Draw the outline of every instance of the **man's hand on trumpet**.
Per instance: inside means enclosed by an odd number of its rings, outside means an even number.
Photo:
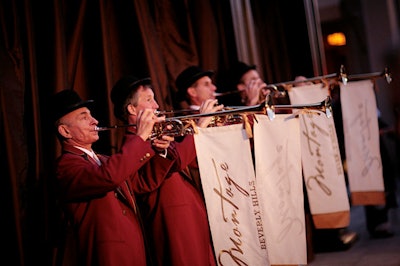
[[[224,107],[223,103],[218,105],[218,100],[216,99],[207,99],[209,100],[205,100],[201,105],[199,111],[201,113],[213,113],[219,111],[221,111]],[[204,128],[208,126],[214,117],[210,116],[209,117],[205,117],[199,118],[197,122],[197,126],[200,127]]]
[[[174,141],[174,137],[166,135],[163,135],[159,138],[153,139],[151,142],[153,146],[153,147],[156,151],[161,152],[168,148],[171,142]]]
[[[258,104],[260,95],[261,94],[263,89],[267,88],[267,84],[260,78],[256,78],[258,79],[251,79],[246,85],[245,83],[243,87],[239,86],[240,87],[238,88],[243,90],[245,95],[242,95],[244,101],[244,105],[249,106]]]
[[[139,111],[137,119],[137,135],[141,137],[144,140],[148,140],[152,134],[154,127],[155,123],[165,122],[165,116],[157,116],[153,109],[148,108]],[[156,151],[161,152],[168,148],[171,142],[174,141],[174,136],[162,135],[157,138],[151,138],[151,143],[153,147]]]
[[[169,146],[171,142],[175,140],[174,136],[168,135],[167,131],[166,130],[165,134],[162,134],[156,138],[149,138],[151,139],[151,143],[154,149],[158,152],[162,152],[166,150]],[[170,130],[172,129],[172,125],[166,125],[166,129]],[[166,117],[164,116],[163,116],[164,118]]]
[[[159,123],[165,121],[165,116],[156,116],[153,109],[147,108],[146,109],[140,110],[138,113],[136,123],[136,134],[139,136],[145,141],[148,139],[152,132],[155,123]]]

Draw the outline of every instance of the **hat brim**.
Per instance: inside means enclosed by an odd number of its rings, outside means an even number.
[[[136,81],[130,84],[129,84],[128,88],[132,88],[137,87],[141,85],[151,85],[151,78],[147,77],[148,78],[144,78]]]
[[[207,76],[211,78],[214,74],[214,71],[208,70],[207,71],[203,71],[196,74],[192,76],[188,83],[191,83],[187,85],[187,87],[191,86],[196,81],[201,78],[205,76]]]
[[[58,119],[69,113],[78,109],[82,107],[92,107],[94,100],[85,100],[87,101],[82,101],[76,104],[70,106],[64,110],[65,111],[61,113],[56,116],[56,119]]]
[[[251,70],[255,70],[256,69],[256,65],[250,65],[247,67],[247,71]]]
[[[249,71],[251,70],[255,70],[256,69],[256,65],[247,65],[243,67],[243,69],[239,70],[242,72],[239,74],[243,75]]]

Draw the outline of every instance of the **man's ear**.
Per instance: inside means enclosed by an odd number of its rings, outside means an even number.
[[[242,91],[246,90],[246,85],[242,83],[238,83],[240,84],[237,84],[236,88],[240,91]]]
[[[67,127],[67,126],[62,124],[60,125],[59,125],[57,129],[58,129],[59,134],[65,138],[71,138],[70,132]]]
[[[131,104],[130,103],[127,107],[128,113],[131,115],[137,115],[137,112],[136,107],[135,107]]]
[[[197,92],[195,88],[194,87],[190,87],[187,89],[187,93],[192,99],[192,97],[196,97],[197,96]]]

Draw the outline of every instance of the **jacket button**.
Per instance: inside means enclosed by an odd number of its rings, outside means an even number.
[[[126,210],[124,210],[126,209],[122,210],[123,215],[126,215]]]
[[[146,157],[149,158],[150,157],[150,153],[146,153]]]

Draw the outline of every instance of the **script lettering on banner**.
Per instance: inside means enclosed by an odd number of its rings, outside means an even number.
[[[205,128],[199,128],[198,133],[194,135],[199,168],[208,215],[216,258],[219,265],[270,265],[267,250],[267,241],[264,231],[264,223],[260,207],[255,179],[254,166],[251,153],[250,143],[242,124],[226,126]]]
[[[340,228],[347,227],[350,222],[350,207],[341,156],[334,121],[332,117],[327,117],[324,112],[317,110],[299,111],[301,138],[301,150],[304,179],[307,191],[309,201],[310,209],[315,227],[327,229],[332,228]],[[321,102],[329,95],[328,87],[323,84],[314,84],[292,88],[289,93],[290,100],[294,104],[303,104]]]
[[[376,99],[373,88],[373,82],[369,80],[353,81],[346,84],[340,84],[340,90],[344,133],[346,157],[351,198],[354,205],[377,205],[385,203],[383,172],[380,151],[378,116],[377,112]]]
[[[307,251],[304,209],[304,201],[301,164],[299,123],[298,119],[286,114],[277,114],[272,122],[264,115],[256,115],[257,123],[254,123],[254,147],[256,171],[256,177],[259,199],[261,203],[265,231],[268,241],[268,252],[271,265],[303,265],[307,264]]]

